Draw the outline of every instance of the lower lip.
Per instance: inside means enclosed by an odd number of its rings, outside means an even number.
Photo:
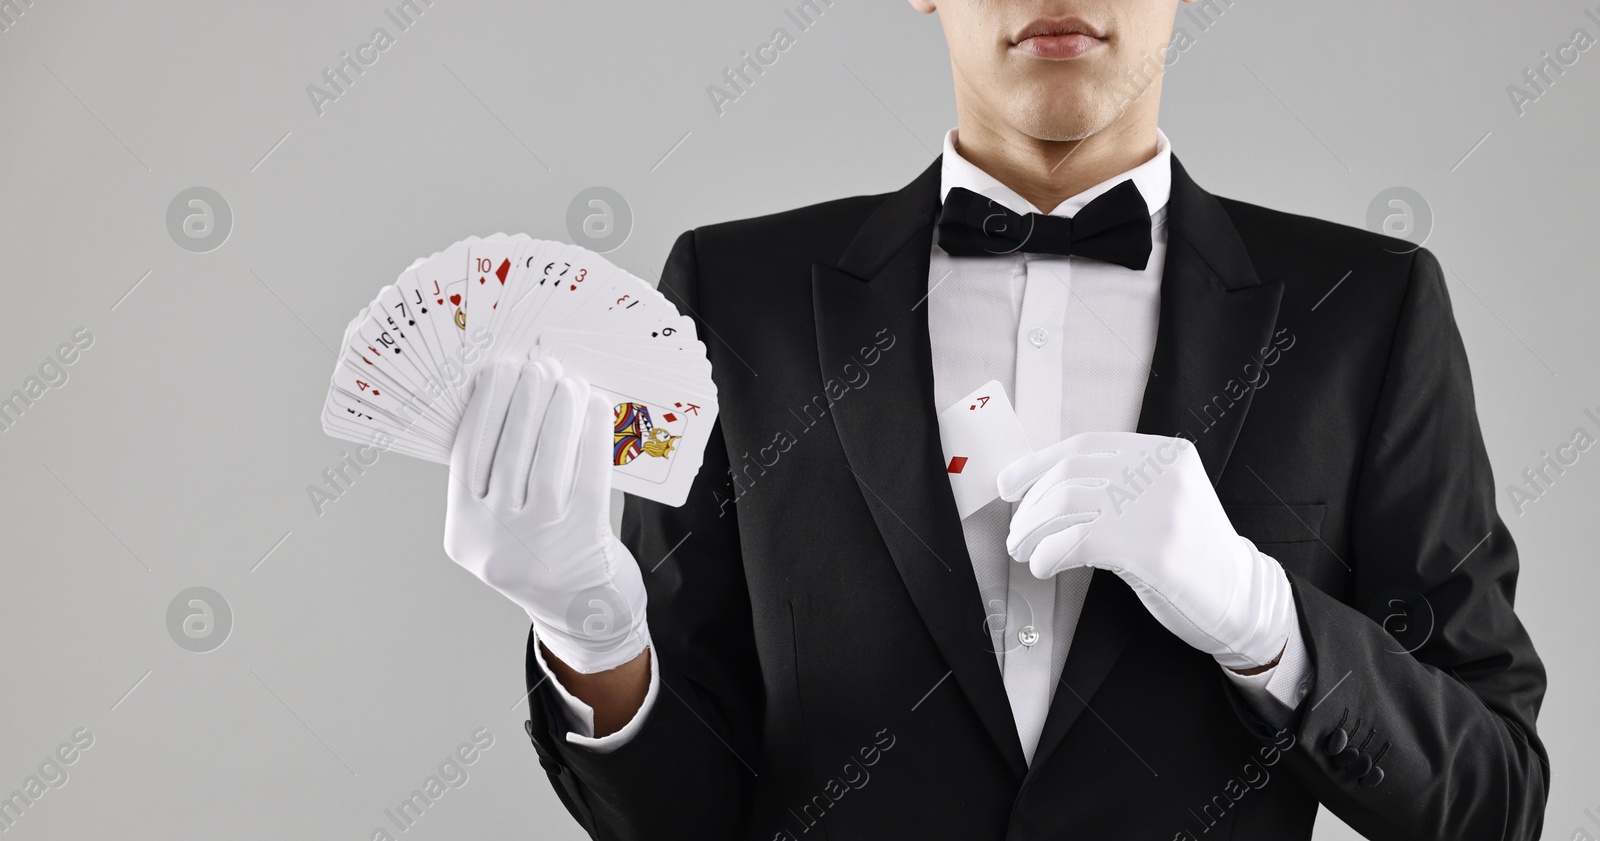
[[[1079,58],[1103,44],[1103,40],[1084,34],[1070,34],[1053,36],[1037,36],[1026,39],[1016,44],[1014,48],[1040,58],[1061,60]]]

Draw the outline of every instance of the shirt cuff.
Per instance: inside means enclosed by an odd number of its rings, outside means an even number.
[[[654,646],[648,646],[648,635],[646,640],[650,659],[650,675],[647,693],[639,709],[625,726],[608,736],[594,737],[594,709],[570,693],[549,668],[537,643],[534,647],[535,658],[560,702],[562,713],[568,727],[567,742],[601,754],[610,753],[628,743],[641,729],[656,699],[659,683],[659,667]],[[538,632],[536,627],[535,636],[537,641]]]
[[[1310,660],[1301,634],[1297,611],[1291,603],[1290,631],[1279,661],[1273,666],[1255,675],[1246,675],[1224,668],[1224,672],[1252,709],[1274,727],[1280,729],[1284,726],[1310,690],[1311,680]]]

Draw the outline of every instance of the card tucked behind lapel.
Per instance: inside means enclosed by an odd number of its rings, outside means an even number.
[[[998,497],[997,476],[1005,466],[1032,451],[1019,420],[1001,384],[996,380],[992,380],[941,412],[938,418],[947,474],[951,482],[958,513],[963,519]]]

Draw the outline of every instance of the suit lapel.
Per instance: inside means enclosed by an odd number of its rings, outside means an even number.
[[[1260,281],[1235,227],[1217,199],[1194,183],[1174,156],[1167,225],[1168,245],[1161,285],[1157,337],[1137,428],[1142,433],[1188,438],[1194,443],[1214,486],[1221,477],[1249,407],[1254,390],[1243,386],[1245,365],[1270,344],[1282,291],[1281,283]],[[1095,571],[1032,766],[1040,767],[1079,718],[1130,640],[1140,629],[1161,631],[1131,590],[1111,572]]]
[[[837,378],[846,365],[858,365],[860,349],[892,337],[893,342],[874,365],[872,382],[833,406],[834,419],[849,466],[893,560],[921,616],[952,672],[954,685],[965,694],[1019,780],[1027,768],[990,639],[984,628],[984,612],[944,464],[934,396],[930,338],[925,304],[933,229],[939,205],[940,158],[906,187],[886,198],[865,222],[835,267],[818,262],[813,268],[814,313],[823,381]]]
[[[1282,282],[1260,280],[1234,225],[1216,197],[1197,186],[1174,156],[1168,228],[1169,242],[1162,284],[1157,340],[1138,425],[1138,432],[1187,438],[1193,442],[1215,486],[1227,463],[1255,391],[1241,385],[1246,379],[1245,367],[1270,346],[1282,293]]]

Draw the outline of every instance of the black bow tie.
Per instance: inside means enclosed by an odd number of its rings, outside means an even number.
[[[1024,252],[1086,257],[1141,271],[1147,267],[1152,247],[1150,212],[1134,181],[1127,180],[1089,202],[1071,218],[1035,213],[1020,214],[983,195],[961,187],[952,187],[946,195],[937,226],[938,245],[952,256],[982,256]]]

